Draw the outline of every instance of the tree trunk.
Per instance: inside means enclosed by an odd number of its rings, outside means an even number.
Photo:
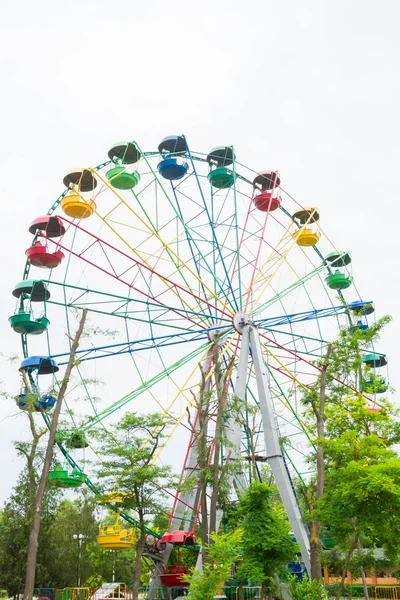
[[[321,371],[319,395],[319,404],[318,408],[313,402],[312,408],[316,419],[317,429],[317,474],[316,497],[316,504],[322,498],[324,490],[325,476],[325,466],[323,441],[325,436],[325,411],[327,372],[329,361],[333,348],[333,344],[329,343],[327,349]],[[322,573],[320,557],[321,543],[321,525],[319,521],[311,518],[310,525],[310,550],[311,578],[320,581],[322,580]],[[312,514],[313,507],[310,498],[310,513]]]
[[[145,528],[143,511],[139,508],[138,515],[139,513],[140,531],[140,538],[137,543],[136,546],[135,571],[132,590],[132,596],[133,600],[138,600],[140,584],[141,572],[141,559],[143,551],[145,538]]]
[[[322,580],[322,574],[320,556],[320,524],[315,519],[311,519],[309,523],[309,529],[310,533],[309,537],[310,543],[310,552],[311,574],[311,579]]]
[[[87,314],[87,309],[83,309],[81,319],[72,344],[68,362],[63,380],[58,395],[52,419],[46,453],[39,485],[35,500],[34,509],[29,540],[24,593],[23,600],[32,600],[35,581],[36,562],[40,527],[42,505],[53,455],[53,451],[58,421],[63,401],[68,385],[69,380],[75,361],[75,355],[84,326]]]
[[[240,579],[239,584],[239,600],[244,600],[244,596],[243,581],[244,580]]]
[[[358,542],[358,534],[357,534],[354,539],[347,554],[344,567],[343,568],[341,580],[340,582],[338,591],[336,596],[336,600],[340,600],[341,595],[343,590],[345,578],[347,573],[350,561],[354,551],[357,546]]]
[[[257,482],[259,480],[257,470],[256,460],[255,453],[254,432],[254,427],[252,428],[248,427],[248,432],[250,440],[251,462],[252,471],[253,477],[254,482]]]
[[[263,582],[261,585],[260,592],[260,596],[261,600],[264,600],[265,594],[265,585]]]
[[[37,483],[36,478],[36,474],[34,466],[34,461],[38,445],[41,437],[45,434],[46,430],[39,432],[37,431],[32,411],[32,407],[28,407],[27,413],[32,437],[32,443],[28,453],[21,445],[20,447],[16,446],[26,457],[29,482],[30,496],[32,507],[32,514],[33,512],[33,505],[36,494],[36,487]],[[26,391],[26,392],[32,393],[31,385],[26,373],[23,370],[22,377]],[[32,519],[33,514],[31,516]]]
[[[323,440],[325,436],[325,408],[326,394],[327,372],[330,357],[333,348],[333,344],[329,343],[324,359],[324,363],[322,367],[320,383],[320,395],[319,408],[317,412],[317,434],[318,438],[317,453],[317,471],[318,475],[317,482],[316,497],[317,503],[321,498],[324,491],[325,472],[324,453]]]
[[[30,427],[32,435],[32,443],[29,454],[27,458],[27,465],[29,481],[30,492],[31,498],[34,498],[36,493],[36,475],[34,465],[34,461],[38,444],[40,437],[37,433],[32,413],[29,409],[28,414],[30,423]]]
[[[311,518],[309,522],[309,531],[310,551],[311,579],[315,579],[320,580],[322,576],[320,558],[320,524],[315,519]],[[311,490],[307,488],[306,499],[310,515],[313,515],[314,507],[312,497]]]
[[[361,566],[360,569],[364,593],[364,596],[365,600],[369,600],[369,594],[368,589],[365,572],[363,566]]]
[[[222,420],[225,402],[226,391],[225,386],[225,381],[220,372],[218,345],[218,338],[214,348],[215,377],[217,400],[217,410],[215,430],[214,447],[213,476],[213,483],[210,504],[209,525],[210,533],[214,533],[216,531],[217,523],[217,505],[219,489],[220,454],[221,448],[222,424]]]
[[[197,438],[198,461],[199,473],[200,506],[201,524],[201,542],[202,564],[206,564],[206,554],[205,547],[209,540],[208,534],[209,532],[207,504],[207,476],[208,464],[207,441],[207,429],[208,409],[209,403],[205,397],[205,377],[202,371],[202,386],[200,391],[199,400],[197,403],[199,430]]]

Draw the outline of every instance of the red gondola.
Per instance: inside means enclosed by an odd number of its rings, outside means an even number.
[[[60,264],[64,257],[64,255],[61,250],[57,250],[54,252],[49,251],[46,244],[44,244],[40,241],[36,241],[31,247],[27,249],[25,253],[30,264],[37,267],[51,269],[56,267]]]
[[[254,204],[259,211],[266,212],[271,212],[279,208],[282,200],[280,195],[276,193],[276,190],[280,185],[281,180],[278,171],[262,171],[253,179],[254,197]]]
[[[281,201],[281,196],[273,196],[273,192],[266,190],[255,196],[254,203],[257,209],[263,212],[271,212],[275,210],[280,207]]]

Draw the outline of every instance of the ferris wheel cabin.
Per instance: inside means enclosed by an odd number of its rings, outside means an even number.
[[[343,290],[348,288],[352,283],[352,278],[347,269],[346,268],[351,262],[351,258],[349,252],[342,252],[334,251],[327,255],[325,259],[325,262],[328,267],[328,274],[325,279],[327,285],[330,289],[337,290]]]
[[[185,138],[182,136],[172,135],[174,136],[168,136],[161,141],[158,147],[162,160],[158,163],[157,168],[160,174],[163,178],[171,181],[180,180],[188,173],[189,166],[185,158],[187,150],[187,146]]]
[[[96,541],[99,546],[105,549],[112,550],[123,550],[132,548],[136,541],[136,537],[133,528],[122,528],[119,523],[120,516],[119,512],[117,512],[114,524],[110,525],[104,525],[100,522],[99,533]],[[111,498],[107,501],[112,501]]]
[[[296,211],[291,218],[298,229],[291,235],[299,246],[306,247],[315,246],[319,241],[321,234],[319,226],[319,213],[316,208],[306,207]]]
[[[65,228],[60,218],[56,216],[39,217],[32,222],[29,228],[29,232],[36,236],[31,246],[25,252],[28,262],[33,266],[50,269],[57,267],[62,261],[65,255],[58,249],[51,251],[48,247],[48,239],[60,237],[65,234]],[[41,234],[41,238],[37,239],[38,234]]]
[[[59,368],[55,360],[49,357],[43,356],[32,356],[26,358],[21,362],[19,370],[22,371],[26,371],[29,373],[36,371],[38,375],[43,375],[52,374],[58,372]]]
[[[54,469],[50,471],[48,477],[50,482],[54,484],[58,487],[65,488],[73,488],[80,487],[85,481],[87,477],[82,471],[75,467],[71,469],[68,463],[62,465],[61,463],[57,463]]]
[[[19,306],[16,310],[15,314],[8,319],[11,327],[16,333],[28,335],[40,335],[46,330],[50,322],[45,314],[35,317],[32,307],[32,303],[42,302],[44,303],[50,298],[50,294],[45,283],[41,281],[29,280],[24,280],[16,285],[12,293],[15,297],[19,299]]]
[[[92,200],[86,201],[78,192],[72,191],[64,197],[61,201],[61,207],[64,213],[69,217],[73,219],[84,219],[89,217],[95,212],[96,208],[96,203]]]
[[[126,171],[131,165],[135,165],[140,159],[141,155],[139,150],[135,144],[131,142],[118,142],[112,146],[108,153],[108,155],[114,164],[114,167],[109,170],[106,174],[107,179],[114,188],[121,190],[127,190],[132,189],[137,186],[140,181],[140,175],[137,170],[130,172]]]
[[[81,193],[92,192],[97,186],[97,181],[94,175],[90,169],[75,168],[69,171],[66,175],[63,180],[64,185],[70,190],[68,194],[63,197],[61,201],[61,207],[66,215],[73,219],[82,219],[90,217],[96,209],[96,205],[94,201],[90,199],[86,200]]]
[[[42,397],[38,394],[29,394],[25,392],[15,396],[15,399],[18,407],[22,410],[30,410],[34,412],[45,412],[53,408],[56,403],[56,398],[49,394],[44,394]]]
[[[253,179],[253,201],[256,208],[263,212],[271,212],[276,210],[281,205],[282,199],[280,195],[276,193],[276,188],[280,187],[281,180],[278,171],[262,171]]]
[[[212,187],[219,189],[226,189],[231,187],[234,183],[236,179],[236,173],[228,168],[233,164],[235,157],[233,148],[229,146],[220,146],[211,150],[211,151],[207,156],[207,160],[210,170],[208,175],[208,179]]]

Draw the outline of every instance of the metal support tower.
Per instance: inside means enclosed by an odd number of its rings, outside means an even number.
[[[269,389],[268,381],[259,333],[255,325],[247,313],[237,312],[233,319],[234,328],[242,335],[239,359],[237,381],[237,391],[235,385],[235,393],[240,397],[244,397],[243,390],[245,386],[248,369],[249,352],[251,356],[257,385],[258,398],[262,420],[267,458],[297,542],[299,545],[303,562],[308,573],[310,573],[310,555],[308,535],[300,511],[289,474],[286,467],[279,439],[279,434],[273,410],[273,405]]]

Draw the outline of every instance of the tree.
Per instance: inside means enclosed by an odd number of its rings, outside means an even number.
[[[146,520],[149,515],[154,515],[165,509],[163,502],[165,494],[164,489],[174,486],[174,480],[171,475],[171,467],[154,464],[155,454],[165,436],[165,430],[169,423],[168,419],[163,415],[158,414],[140,415],[136,413],[127,413],[115,427],[111,435],[105,434],[101,435],[102,444],[101,453],[104,459],[98,473],[104,494],[110,493],[118,486],[118,492],[121,496],[121,504],[124,509],[132,509],[137,513],[139,534],[136,546],[135,571],[133,583],[133,599],[137,600],[139,590],[142,564],[141,560],[145,543],[146,527]]]
[[[257,462],[261,457],[256,457],[256,435],[260,428],[259,418],[260,411],[258,406],[249,404],[246,400],[242,399],[235,395],[229,400],[228,411],[233,417],[237,423],[239,423],[245,432],[248,440],[247,444],[248,454],[246,458],[250,463],[251,467],[249,473],[249,482],[255,481],[259,481],[260,478],[257,467]],[[268,479],[273,475],[268,464],[264,463],[264,471],[268,471]],[[262,482],[266,479],[261,476]]]
[[[41,518],[42,505],[48,479],[48,475],[52,461],[55,438],[59,416],[71,373],[75,363],[75,354],[78,347],[80,338],[82,334],[87,314],[87,309],[83,309],[80,321],[78,328],[73,339],[66,369],[57,397],[54,412],[52,416],[51,424],[46,452],[39,484],[35,497],[34,508],[29,538],[25,580],[24,600],[32,600],[33,593],[35,582],[36,564]]]
[[[303,392],[303,402],[310,407],[308,413],[309,424],[318,423],[323,374],[325,369],[325,391],[322,429],[318,429],[317,452],[311,452],[310,461],[317,466],[317,479],[307,488],[310,512],[310,522],[319,525],[313,530],[320,534],[320,524],[328,529],[344,553],[341,583],[338,592],[338,598],[342,590],[346,573],[355,552],[362,561],[362,544],[378,544],[374,524],[374,509],[372,504],[369,511],[363,504],[357,505],[374,479],[379,490],[379,477],[387,484],[396,482],[397,474],[395,462],[396,456],[389,447],[400,440],[400,425],[395,419],[396,412],[386,398],[380,396],[377,404],[373,407],[363,392],[373,393],[376,386],[382,384],[382,379],[363,363],[363,352],[378,338],[383,327],[391,320],[385,316],[366,330],[354,328],[341,330],[338,338],[333,344],[329,359],[319,364],[320,378]],[[398,551],[382,526],[379,543],[393,553]],[[363,580],[365,597],[368,598],[364,568],[360,561],[359,568]],[[379,504],[385,505],[385,499],[376,496],[375,513],[380,511]],[[323,463],[318,465],[318,451],[322,447]],[[358,516],[359,509],[363,515],[362,521]],[[344,493],[343,482],[348,489]],[[367,475],[373,477],[369,483]]]
[[[265,597],[264,592],[272,593],[275,585],[274,575],[292,561],[298,551],[298,547],[291,539],[289,535],[290,526],[288,522],[277,516],[270,507],[268,500],[275,490],[264,483],[256,482],[240,497],[236,512],[237,518],[242,530],[242,542],[243,550],[242,559],[238,569],[238,575],[240,579],[247,578],[261,583],[261,598]]]
[[[211,351],[211,374],[205,373],[201,363],[199,367],[201,375],[200,389],[197,397],[192,391],[198,421],[197,428],[192,421],[188,409],[188,421],[197,444],[198,468],[186,481],[183,485],[189,488],[197,487],[200,491],[200,513],[202,548],[202,561],[203,565],[209,560],[207,548],[210,548],[213,542],[212,533],[216,533],[218,528],[217,517],[218,504],[222,506],[227,503],[230,491],[229,486],[229,475],[238,469],[238,465],[232,463],[229,459],[229,449],[223,465],[221,465],[221,450],[228,447],[226,436],[225,423],[228,416],[227,406],[228,396],[228,386],[233,366],[233,357],[226,367],[222,369],[219,345],[219,336],[216,336]],[[209,427],[212,420],[215,424],[214,437],[210,436]],[[213,381],[214,389],[207,389],[212,387],[207,381],[211,377]]]
[[[362,364],[362,348],[369,345],[378,338],[383,327],[390,321],[390,317],[384,317],[367,329],[342,329],[337,340],[328,344],[324,356],[316,365],[319,370],[319,374],[315,382],[308,386],[304,386],[302,396],[302,402],[308,409],[306,417],[308,424],[316,433],[316,447],[311,453],[310,460],[316,467],[316,478],[312,480],[304,494],[308,508],[309,516],[311,573],[312,578],[321,579],[320,551],[321,547],[321,524],[315,517],[315,509],[323,496],[324,490],[326,469],[325,452],[326,423],[336,409],[342,405],[345,398],[355,396],[361,388],[366,377],[367,368]]]
[[[30,480],[27,470],[23,469],[16,485],[2,511],[2,518],[0,524],[0,587],[8,590],[9,597],[19,595],[24,584],[23,576],[26,564],[27,554],[27,541],[29,534],[32,515],[32,501],[30,487]],[[57,490],[47,490],[43,500],[42,519],[37,558],[37,576],[39,581],[47,583],[50,579],[51,565],[53,556],[49,549],[51,536],[50,530],[61,492]]]
[[[312,414],[315,420],[317,437],[316,459],[317,475],[315,490],[315,500],[317,504],[323,495],[325,478],[324,444],[325,430],[325,409],[328,379],[328,370],[330,366],[330,361],[333,349],[333,344],[329,342],[326,352],[320,365],[320,372],[316,383],[309,387],[303,395],[303,402],[310,405],[312,410]],[[311,578],[321,580],[320,543],[321,531],[320,522],[312,517],[309,520],[310,557],[311,569]],[[313,501],[311,493],[311,487],[306,494],[307,502],[311,515],[313,511]]]
[[[73,534],[84,534],[84,550],[81,554],[80,568],[82,582],[94,573],[93,558],[91,549],[94,545],[97,550],[96,538],[98,531],[98,523],[94,515],[95,501],[85,490],[80,490],[79,497],[73,500],[64,498],[57,506],[49,532],[49,548],[52,558],[49,567],[49,579],[53,587],[60,588],[77,586],[78,546],[77,541],[73,539]]]
[[[326,444],[326,450],[331,460],[336,463],[327,476],[325,492],[317,510],[318,518],[329,525],[336,543],[345,553],[345,561],[337,598],[340,598],[346,572],[353,554],[366,539],[375,547],[382,547],[388,557],[396,562],[400,554],[400,540],[398,533],[400,526],[400,460],[395,452],[386,447],[385,442],[376,435],[360,435],[359,430],[348,430],[338,438]]]

